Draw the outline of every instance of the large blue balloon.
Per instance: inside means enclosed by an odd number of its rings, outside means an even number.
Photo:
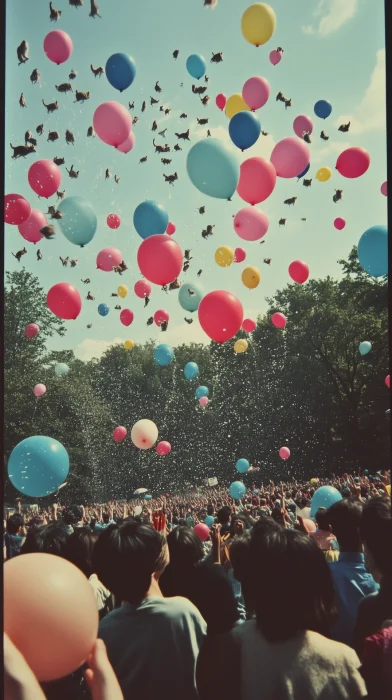
[[[83,247],[93,239],[97,229],[97,217],[93,207],[87,200],[79,196],[66,197],[59,205],[58,210],[62,213],[62,218],[58,220],[59,226],[63,234],[70,242]]]
[[[388,231],[386,226],[378,225],[367,229],[360,239],[358,245],[358,259],[363,269],[370,275],[377,278],[388,274]]]
[[[109,308],[106,304],[102,303],[98,305],[98,312],[101,316],[105,316],[109,314]]]
[[[207,398],[209,394],[209,390],[208,387],[204,386],[200,386],[196,389],[195,394],[195,398],[199,400],[203,397],[206,396]]]
[[[205,74],[206,70],[206,63],[204,58],[199,55],[193,54],[188,57],[186,64],[186,68],[189,74],[194,78],[198,80]]]
[[[215,520],[214,516],[210,515],[207,515],[204,522],[209,527],[210,527],[214,524]]]
[[[8,475],[13,486],[24,495],[34,497],[43,497],[56,492],[67,477],[69,472],[69,459],[67,451],[61,443],[50,437],[39,435],[24,439],[13,449],[8,462]]]
[[[245,473],[249,470],[250,466],[250,465],[249,461],[243,458],[242,458],[237,461],[236,465],[236,469],[240,474]]]
[[[256,115],[249,111],[242,111],[234,115],[231,119],[229,125],[229,134],[232,141],[237,147],[243,151],[254,145],[258,139],[261,131],[261,125]]]
[[[319,508],[323,508],[327,509],[337,502],[342,500],[342,496],[340,492],[335,488],[331,486],[322,486],[316,490],[311,500],[310,513],[311,518],[314,518]]]
[[[198,308],[203,296],[203,292],[201,287],[197,284],[191,283],[187,283],[181,285],[178,296],[179,303],[181,307],[185,310],[189,312],[195,312]]]
[[[185,365],[184,370],[184,374],[186,379],[188,380],[192,380],[196,378],[198,376],[199,372],[199,368],[197,364],[193,362],[189,362]]]
[[[138,234],[144,239],[157,234],[165,234],[169,221],[169,216],[165,209],[157,202],[151,200],[147,200],[137,206],[134,212],[133,220],[134,226]]]
[[[360,354],[363,356],[367,354],[371,351],[372,347],[371,343],[368,341],[364,341],[360,343],[359,348]]]
[[[226,199],[230,199],[235,191],[239,180],[240,168],[236,155],[220,140],[213,138],[207,138],[198,142],[189,150],[187,158],[187,169],[188,175],[192,183],[200,192],[215,198]]]
[[[136,73],[136,66],[134,60],[129,55],[122,53],[114,53],[107,61],[105,69],[107,79],[112,86],[121,92],[129,87],[134,80]]]
[[[232,498],[236,500],[239,500],[245,495],[246,491],[246,487],[243,483],[239,481],[235,481],[230,485],[229,489],[229,493]]]
[[[166,344],[159,344],[154,350],[154,358],[157,363],[161,366],[168,366],[174,358],[174,351],[172,347]]]
[[[316,115],[320,118],[325,119],[329,117],[332,112],[332,107],[330,103],[325,100],[320,100],[315,103],[314,107],[314,111]]]
[[[298,181],[300,179],[306,175],[310,168],[310,163],[308,163],[308,164],[304,170],[298,175],[297,176]]]
[[[67,364],[63,363],[57,363],[55,366],[55,371],[56,375],[61,376],[62,376],[66,375],[69,371],[69,367]]]

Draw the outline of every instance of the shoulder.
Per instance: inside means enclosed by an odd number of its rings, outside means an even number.
[[[306,641],[310,654],[314,654],[323,657],[329,664],[335,668],[345,668],[349,667],[353,669],[358,669],[360,665],[359,659],[354,649],[344,644],[327,638],[315,632],[309,631],[306,634]]]
[[[180,596],[177,596],[169,598],[163,598],[158,601],[153,601],[157,603],[157,608],[164,614],[171,617],[192,617],[198,620],[204,621],[199,611],[191,601]]]

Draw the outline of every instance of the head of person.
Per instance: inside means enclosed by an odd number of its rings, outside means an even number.
[[[185,526],[179,526],[172,531],[167,538],[167,542],[169,550],[170,560],[170,567],[180,569],[191,567],[204,558],[204,552],[202,543],[192,528]]]
[[[359,530],[363,506],[361,502],[353,498],[346,498],[339,501],[330,507],[327,512],[327,518],[333,533],[336,536],[339,546],[341,552],[362,552],[362,545]]]
[[[365,559],[367,567],[377,582],[380,582],[383,577],[387,577],[392,579],[392,534],[391,501],[389,497],[384,495],[383,497],[373,497],[364,505],[360,523],[360,535],[364,545]]]
[[[94,547],[99,536],[88,527],[84,527],[82,528],[77,528],[68,538],[65,550],[65,558],[72,563],[83,572],[88,579],[93,573],[92,558]]]
[[[217,518],[218,522],[222,525],[226,525],[230,523],[231,513],[231,508],[227,506],[222,506],[224,507],[220,508],[217,514]]]
[[[241,515],[236,515],[231,518],[230,531],[230,537],[240,536],[247,530],[249,526],[245,517]]]
[[[20,534],[24,526],[24,519],[22,515],[18,513],[14,513],[14,514],[10,516],[6,523],[6,527],[8,534],[12,535],[16,535]]]
[[[102,520],[103,518],[103,523],[105,524],[109,524],[109,514],[107,513],[103,513]]]
[[[67,526],[61,522],[55,521],[47,525],[43,525],[30,529],[21,548],[21,554],[36,553],[44,553],[56,555],[65,558],[65,550],[67,545],[67,541],[69,536]]]
[[[315,520],[319,529],[325,531],[330,531],[329,517],[327,513],[327,509],[323,508],[319,508],[315,515]]]
[[[293,530],[281,528],[270,528],[262,532],[256,528],[252,533],[249,552],[249,575],[248,582],[252,605],[255,611],[258,627],[269,642],[285,642],[304,630],[312,630],[325,635],[336,614],[334,603],[334,589],[329,567],[324,555],[313,539],[302,533]]]
[[[158,581],[160,576],[169,562],[169,554],[165,538],[153,529],[150,524],[141,523],[134,520],[110,526],[100,534],[93,552],[93,569],[104,586],[122,601],[135,604],[143,600],[149,590],[154,579]]]
[[[83,516],[83,510],[82,506],[76,505],[71,505],[64,509],[62,516],[63,521],[67,525],[75,526],[82,520]]]

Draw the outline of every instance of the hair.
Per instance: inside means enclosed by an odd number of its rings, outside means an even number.
[[[82,506],[76,505],[72,505],[64,509],[62,516],[63,520],[66,524],[71,526],[75,525],[80,522],[83,516],[83,510]]]
[[[172,531],[167,538],[167,543],[169,548],[170,558],[170,564],[171,568],[186,568],[194,565],[203,559],[204,555],[204,551],[202,543],[195,533],[193,529],[187,526],[180,526]]]
[[[271,642],[281,642],[289,640],[301,631],[312,630],[326,635],[330,625],[336,615],[332,577],[324,554],[313,539],[302,533],[284,528],[269,528],[263,532],[257,528],[252,533],[249,554],[249,586],[258,626],[267,640]]]
[[[324,508],[319,508],[315,515],[315,520],[319,528],[319,529],[327,531],[329,530],[329,518],[327,510]]]
[[[130,603],[140,602],[145,596],[150,586],[152,575],[156,572],[162,572],[165,566],[165,539],[148,524],[144,524],[134,521],[125,521],[120,525],[111,525],[101,533],[93,550],[93,569],[104,586],[120,599]]]
[[[344,498],[331,506],[327,512],[327,518],[337,539],[341,551],[357,551],[361,546],[361,541],[359,533],[359,528],[363,506],[361,502],[353,498]]]
[[[242,536],[234,539],[230,547],[230,562],[233,568],[233,572],[234,578],[242,584],[246,584],[246,580],[248,564],[250,545],[251,535],[250,531],[246,531]]]
[[[364,505],[359,527],[361,539],[369,551],[374,561],[376,567],[382,575],[392,576],[392,559],[391,555],[392,547],[392,530],[391,507],[391,500],[388,496],[378,497],[377,496],[372,498]]]
[[[94,547],[98,539],[98,535],[90,530],[92,529],[88,527],[81,528],[77,528],[68,538],[65,550],[65,558],[72,563],[83,572],[88,579],[94,572],[92,564],[92,559]]]
[[[46,553],[56,555],[65,558],[65,551],[69,535],[65,524],[55,521],[47,525],[43,525],[30,529],[21,548],[21,554],[36,553]]]
[[[249,525],[247,520],[246,519],[243,515],[235,515],[231,517],[230,532],[230,536],[234,538],[235,532],[235,525],[236,521],[240,520],[243,522],[244,526],[244,531],[245,531],[249,529]]]
[[[22,515],[18,513],[13,513],[15,514],[11,515],[7,521],[6,526],[7,531],[9,534],[16,535],[24,524],[24,519]]]
[[[104,513],[102,517],[103,521],[103,523],[108,524],[109,522],[109,515],[108,513]]]
[[[222,506],[217,513],[217,519],[220,524],[226,524],[229,522],[231,514],[231,510],[229,506]]]

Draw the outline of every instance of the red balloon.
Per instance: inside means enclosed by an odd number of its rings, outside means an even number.
[[[245,332],[250,333],[254,331],[256,327],[256,323],[254,320],[247,318],[248,319],[244,319],[242,324],[242,328]]]
[[[336,163],[336,168],[341,175],[350,179],[357,178],[363,175],[368,169],[370,165],[370,158],[369,154],[365,149],[358,147],[351,147],[342,152],[339,156]]]
[[[135,283],[134,287],[134,291],[137,297],[142,299],[150,296],[151,292],[151,285],[145,280],[140,280]]]
[[[162,441],[158,443],[156,447],[156,451],[158,455],[163,456],[169,454],[171,450],[171,446],[169,442],[165,441]]]
[[[386,379],[385,377],[385,383],[388,388],[390,388],[390,375],[387,375]]]
[[[283,329],[286,325],[287,320],[284,314],[283,314],[279,312],[275,312],[271,317],[271,321],[274,326],[278,328]]]
[[[121,223],[121,219],[119,215],[114,213],[112,213],[108,215],[107,219],[107,223],[108,227],[112,229],[118,229]]]
[[[244,249],[239,247],[235,249],[234,254],[234,262],[239,263],[243,262],[246,258],[246,253]]]
[[[80,313],[82,306],[82,300],[79,292],[73,285],[63,282],[65,283],[58,283],[52,287],[47,294],[47,306],[55,315],[64,320],[75,320]]]
[[[176,227],[174,223],[169,221],[166,231],[166,232],[168,235],[172,235],[175,233],[176,229]]]
[[[9,224],[14,225],[19,225],[26,221],[29,217],[31,212],[31,207],[27,200],[22,196],[18,194],[8,194],[4,196],[4,221]]]
[[[141,272],[146,279],[155,284],[163,286],[172,282],[179,276],[182,270],[183,262],[183,255],[180,246],[172,239],[163,234],[156,234],[145,239],[140,245],[137,254],[137,261]]]
[[[120,316],[120,320],[123,325],[128,326],[133,322],[134,318],[134,313],[129,309],[123,309],[121,312]]]
[[[240,176],[237,188],[237,192],[242,199],[252,205],[257,204],[265,200],[270,196],[274,189],[276,184],[276,172],[274,167],[271,162],[265,160],[259,157],[254,157],[246,160],[240,165]]]
[[[344,229],[346,224],[345,220],[340,217],[337,217],[334,221],[334,225],[336,229],[340,230]]]
[[[234,337],[240,329],[243,319],[243,308],[241,302],[234,295],[227,291],[222,290],[218,290],[209,293],[203,297],[198,308],[198,315],[200,324],[207,336],[218,343],[222,343]]]
[[[29,218],[24,222],[18,226],[18,230],[24,239],[35,244],[45,237],[40,232],[41,229],[47,225],[47,220],[45,216],[41,211],[33,209],[30,214]]]
[[[41,197],[47,198],[56,193],[61,184],[62,176],[60,168],[51,160],[40,160],[33,163],[30,167],[28,173],[28,181],[31,187],[36,194]]]
[[[198,523],[194,528],[195,533],[202,542],[206,541],[209,537],[210,533],[209,529],[207,525],[203,523]]]
[[[30,339],[35,337],[39,332],[39,327],[37,324],[33,323],[32,324],[28,324],[25,329],[25,336]]]
[[[157,310],[154,315],[154,320],[155,324],[159,327],[163,324],[162,323],[170,321],[169,320],[169,314],[167,311],[163,310]]]
[[[301,261],[295,261],[290,264],[289,269],[289,274],[292,279],[296,282],[301,284],[307,281],[309,274],[309,268],[307,264]]]
[[[113,433],[113,437],[116,442],[120,442],[120,441],[124,440],[127,435],[127,431],[125,427],[121,426],[119,426],[114,429]]]

